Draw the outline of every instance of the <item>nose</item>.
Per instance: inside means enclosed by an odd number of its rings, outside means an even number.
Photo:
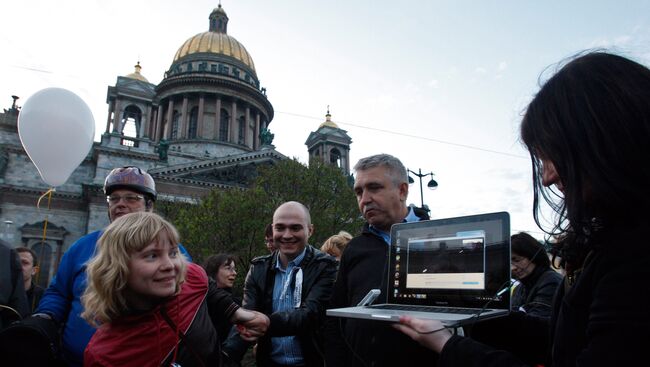
[[[169,255],[164,255],[161,260],[161,270],[167,271],[173,269],[174,267],[174,263],[172,259]]]
[[[363,190],[360,195],[359,194],[358,201],[360,206],[364,206],[369,203],[372,202],[372,195],[370,194],[368,190]]]
[[[556,184],[560,182],[559,176],[553,163],[548,160],[543,161],[542,170],[543,170],[542,175],[542,182],[543,186],[547,187],[551,185]]]

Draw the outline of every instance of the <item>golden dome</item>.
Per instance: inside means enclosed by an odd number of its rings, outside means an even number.
[[[331,115],[329,111],[329,105],[328,107],[326,117],[326,121],[323,122],[319,127],[319,129],[323,127],[329,127],[339,129],[338,125],[332,121],[331,120]]]
[[[220,54],[232,57],[240,61],[250,68],[255,73],[254,63],[251,56],[242,44],[233,37],[225,33],[211,31],[207,31],[193,36],[183,43],[176,53],[173,61],[174,63],[185,56],[198,53],[213,53]]]
[[[139,60],[135,66],[134,65],[135,70],[134,72],[125,76],[125,77],[142,81],[148,83],[150,82],[140,73],[142,67],[140,65]]]

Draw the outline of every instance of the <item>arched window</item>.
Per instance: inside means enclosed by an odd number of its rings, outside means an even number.
[[[122,131],[119,132],[125,137],[130,138],[138,138],[140,134],[140,130],[142,114],[141,110],[137,106],[133,105],[129,105],[124,111],[122,121]],[[127,146],[135,146],[136,144],[135,140],[131,139],[122,139],[121,144]]]
[[[49,278],[50,270],[52,266],[52,247],[48,243],[40,242],[32,246],[32,250],[37,254],[40,274],[38,278],[37,284],[43,288],[47,288],[49,283]]]
[[[220,113],[219,134],[218,139],[221,141],[228,141],[229,127],[230,118],[229,114],[225,109],[221,109]]]
[[[188,138],[193,139],[197,137],[198,115],[198,107],[194,107],[191,109],[189,123]]]
[[[173,114],[172,121],[172,128],[170,136],[170,140],[174,140],[178,138],[178,134],[180,119],[180,114],[179,112],[175,110]]]
[[[330,164],[334,165],[338,167],[341,167],[341,155],[340,151],[336,148],[334,148],[330,150]]]
[[[244,116],[240,116],[238,120],[238,144],[245,144],[246,125]]]

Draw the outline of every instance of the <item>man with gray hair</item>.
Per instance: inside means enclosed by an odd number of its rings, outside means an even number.
[[[356,306],[371,289],[379,289],[383,291],[375,303],[386,303],[387,264],[390,241],[390,228],[395,223],[419,221],[428,217],[420,217],[406,203],[408,192],[408,178],[406,168],[396,157],[386,154],[380,154],[360,159],[354,167],[356,174],[354,189],[360,211],[366,221],[361,235],[352,239],[342,255],[339,270],[328,308]],[[324,330],[325,338],[325,354],[327,366],[376,366],[431,365],[437,359],[434,354],[393,329],[389,323],[355,319],[347,319],[328,317]]]

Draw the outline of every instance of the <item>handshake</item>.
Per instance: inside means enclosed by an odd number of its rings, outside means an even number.
[[[269,326],[270,322],[269,318],[264,314],[256,311],[239,308],[231,318],[231,322],[235,323],[241,337],[243,339],[252,343],[265,334]]]

